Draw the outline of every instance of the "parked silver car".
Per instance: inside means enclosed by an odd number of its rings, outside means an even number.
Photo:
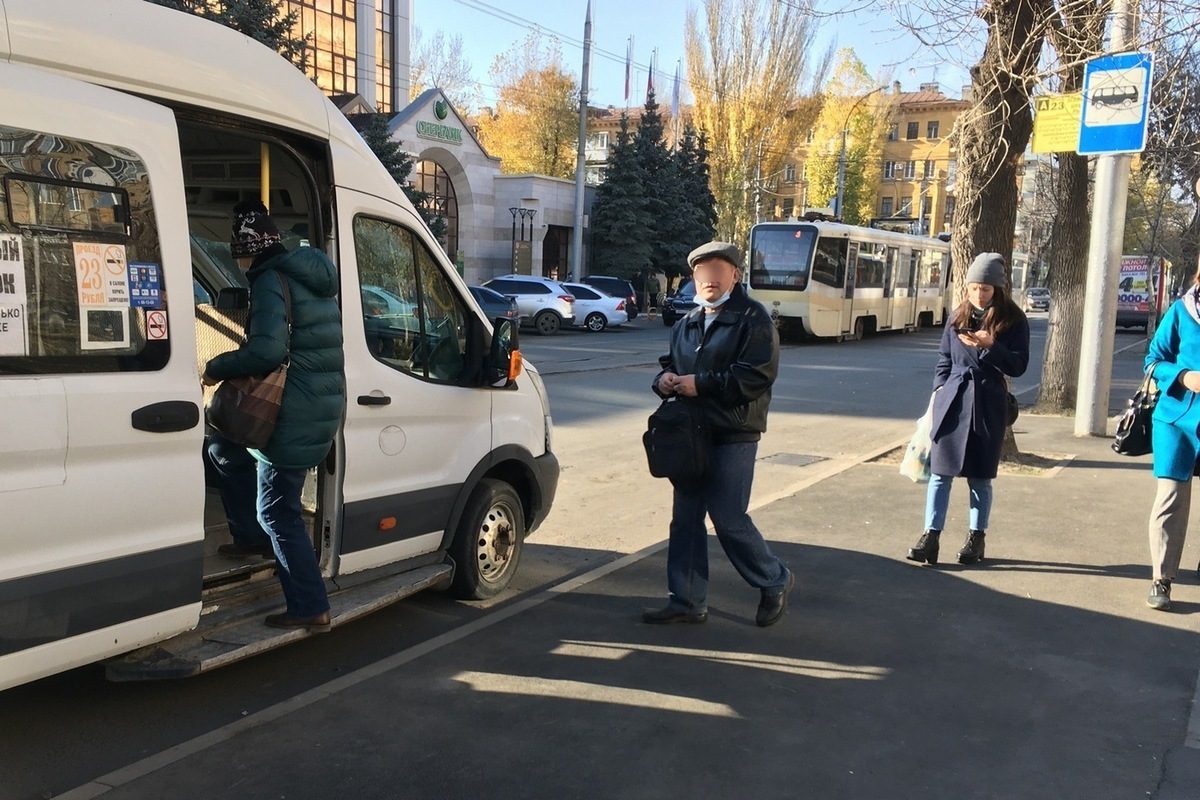
[[[485,287],[516,300],[522,323],[531,325],[540,335],[551,335],[557,333],[562,326],[571,326],[575,324],[576,315],[574,307],[575,298],[560,282],[544,278],[517,274],[495,278],[485,283]]]
[[[1027,311],[1049,310],[1051,297],[1049,289],[1044,287],[1031,287],[1025,290],[1023,304],[1023,309]]]
[[[628,303],[625,299],[613,296],[595,287],[576,283],[565,283],[564,285],[576,298],[575,306],[577,317],[581,318],[586,329],[593,332],[600,332],[610,325],[617,326],[628,322],[631,318],[628,308]]]

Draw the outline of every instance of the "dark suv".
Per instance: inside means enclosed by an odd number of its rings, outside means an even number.
[[[671,326],[690,311],[696,307],[694,282],[688,278],[680,284],[676,291],[662,300],[661,314],[664,325]]]
[[[624,299],[626,303],[626,310],[629,316],[629,320],[634,320],[641,308],[640,304],[641,298],[637,296],[631,284],[627,280],[612,276],[592,275],[584,278],[583,283],[598,289],[612,296]]]

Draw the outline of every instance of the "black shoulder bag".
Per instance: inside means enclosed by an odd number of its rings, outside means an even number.
[[[703,404],[682,398],[672,398],[664,401],[648,419],[648,426],[643,438],[650,473],[655,477],[666,478],[680,491],[690,492],[698,489],[707,470],[712,442]]]
[[[1146,455],[1152,452],[1152,415],[1160,394],[1158,387],[1152,376],[1154,367],[1160,362],[1155,362],[1147,369],[1143,382],[1128,403],[1128,407],[1119,421],[1112,446],[1114,451],[1121,455],[1134,456]]]

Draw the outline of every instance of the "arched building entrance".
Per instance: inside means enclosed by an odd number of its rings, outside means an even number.
[[[424,206],[446,221],[446,232],[441,245],[453,261],[459,252],[459,218],[457,197],[453,183],[445,169],[435,161],[423,158],[414,165],[413,178],[418,190],[427,194],[428,198]]]

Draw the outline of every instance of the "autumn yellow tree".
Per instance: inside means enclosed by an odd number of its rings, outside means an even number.
[[[542,37],[534,30],[524,41],[494,59],[490,74],[497,89],[497,101],[494,108],[484,109],[479,118],[479,133],[481,141],[490,154],[501,159],[501,170],[505,173],[534,173],[566,178],[575,174],[575,143],[578,133],[578,81],[564,67],[560,47],[554,42],[543,43]]]
[[[877,91],[881,83],[872,79],[853,49],[843,49],[837,54],[831,76],[824,89],[822,107],[815,125],[807,163],[808,197],[813,207],[832,206],[831,200],[836,197],[843,130],[847,131],[843,191],[843,208],[838,210],[844,220],[852,224],[866,224],[874,213],[875,190],[881,179],[883,141],[895,106],[894,95]]]
[[[773,0],[703,0],[702,9],[690,9],[686,25],[687,80],[694,99],[694,124],[707,138],[711,149],[709,160],[712,190],[718,205],[717,236],[745,245],[755,217],[755,194],[761,183],[782,168],[783,161],[814,122],[820,103],[813,88],[821,84],[830,59],[829,52],[810,60],[817,24],[811,0],[784,3]]]

